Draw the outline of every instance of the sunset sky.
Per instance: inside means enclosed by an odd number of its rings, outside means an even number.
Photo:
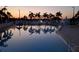
[[[41,12],[41,15],[45,12],[54,14],[54,16],[56,12],[61,11],[62,14],[63,12],[63,18],[65,18],[67,16],[69,18],[73,16],[73,11],[72,6],[8,6],[7,8],[9,12],[11,12],[12,15],[17,18],[18,16],[19,18],[19,9],[20,11],[20,16],[23,17],[24,15],[28,16],[30,10],[31,11],[34,13]],[[75,6],[75,14],[79,9],[79,7],[77,6]],[[1,6],[0,9],[2,8]]]

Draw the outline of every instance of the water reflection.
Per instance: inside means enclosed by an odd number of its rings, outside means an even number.
[[[23,28],[23,29],[25,32],[28,28],[29,27],[24,25]]]
[[[45,34],[49,32],[50,33],[54,32],[54,30],[55,32],[57,28],[53,26],[30,26],[24,25],[22,26],[16,26],[16,27],[19,31],[19,33],[21,33],[21,29],[24,29],[22,30],[27,31],[31,34],[35,33],[40,34],[41,31]],[[34,27],[35,27],[35,28],[34,29]]]
[[[65,44],[62,40],[62,39],[58,34],[57,36],[56,32],[58,28],[59,27],[51,26],[41,25],[43,26],[39,25],[39,26],[34,25],[36,26],[28,25],[23,25],[15,26],[17,25],[10,27],[7,31],[5,28],[5,31],[1,32],[0,35],[0,45],[1,49],[2,49],[1,52],[2,50],[5,51],[68,51],[67,48],[68,48],[66,44],[65,46]],[[2,47],[8,47],[4,49],[3,49],[2,48]],[[18,33],[19,31],[19,35]]]
[[[30,34],[31,34],[35,33],[40,34],[41,31],[45,34],[49,32],[50,33],[54,32],[55,31],[55,27],[53,26],[43,26],[43,29],[42,26],[38,26],[37,28],[37,26],[34,28],[31,26],[28,30]]]
[[[4,43],[7,42],[10,38],[11,40],[11,38],[13,35],[12,31],[10,30],[11,31],[7,30],[3,32],[3,36],[1,32],[0,39],[0,46],[5,47],[9,46],[8,45]]]

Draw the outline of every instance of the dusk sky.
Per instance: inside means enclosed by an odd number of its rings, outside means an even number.
[[[60,11],[62,11],[60,12],[64,14],[62,15],[64,19],[66,16],[69,18],[73,16],[73,11],[72,6],[8,6],[7,8],[10,13],[11,11],[11,14],[15,17],[19,17],[19,9],[20,11],[20,16],[23,17],[24,15],[28,16],[30,10],[31,11],[34,13],[41,12],[41,15],[45,12],[54,14],[54,16],[56,12]],[[79,7],[77,6],[75,6],[75,14],[79,9]],[[0,9],[2,8],[1,6]]]

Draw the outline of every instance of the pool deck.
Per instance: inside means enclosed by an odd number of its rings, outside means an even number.
[[[62,29],[57,32],[58,34],[64,38],[68,45],[70,45],[70,47],[71,47],[73,52],[75,52],[79,51],[79,25],[69,25],[65,26],[62,26]]]

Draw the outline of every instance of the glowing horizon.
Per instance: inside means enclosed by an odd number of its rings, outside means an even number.
[[[13,17],[18,18],[19,16],[19,9],[20,11],[20,17],[23,17],[24,15],[28,16],[30,10],[31,11],[34,13],[41,12],[41,15],[46,12],[49,13],[51,13],[55,15],[56,12],[61,11],[63,18],[65,18],[67,16],[69,18],[73,16],[73,11],[72,6],[8,6],[7,9],[10,13],[11,11],[11,15],[12,13]],[[79,9],[79,7],[77,6],[75,6],[75,14]]]

